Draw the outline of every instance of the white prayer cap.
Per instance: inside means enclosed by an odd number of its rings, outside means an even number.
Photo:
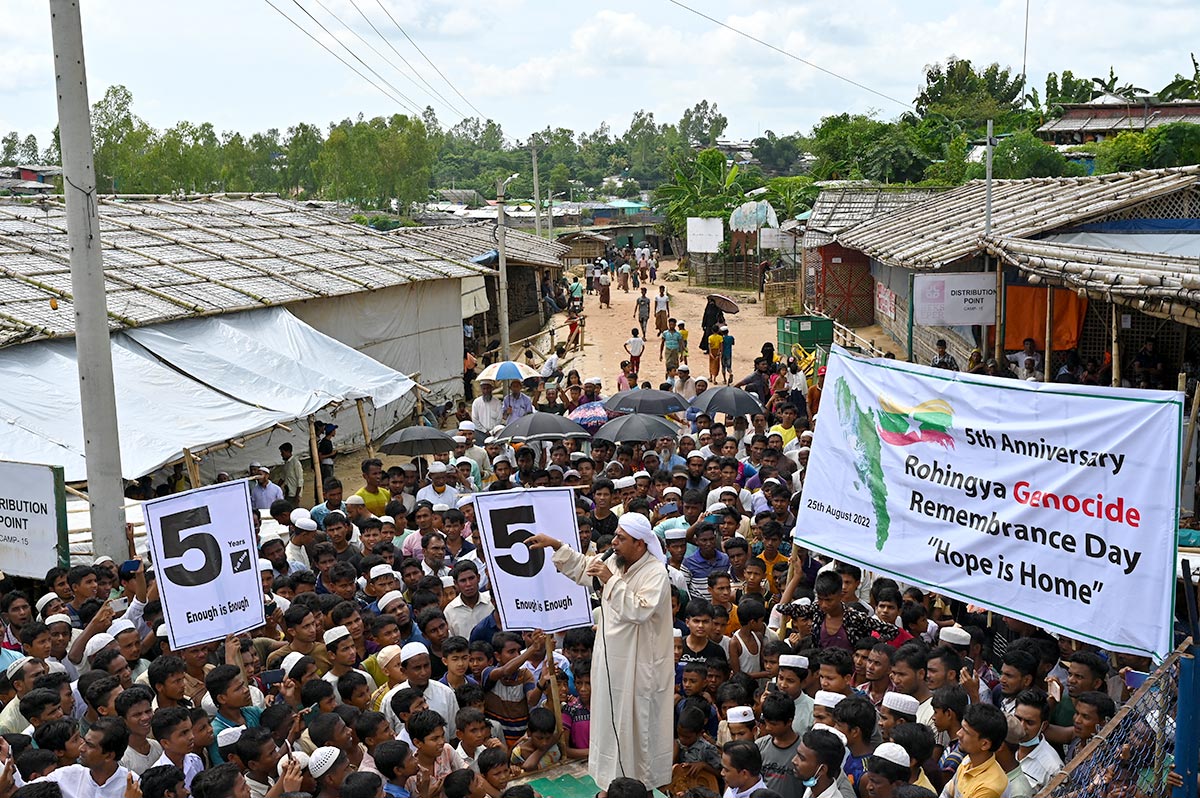
[[[64,613],[58,613],[60,614],[55,614],[48,617],[45,622],[47,626],[51,626],[57,623],[66,623],[71,626],[72,622],[70,616]]]
[[[677,639],[682,638],[682,631],[677,627],[673,627],[673,637]]]
[[[260,535],[259,540],[259,548],[260,550],[270,543],[275,542],[283,542],[282,538],[279,534],[272,532],[268,532]]]
[[[107,647],[115,643],[115,637],[107,633],[100,633],[91,638],[86,644],[84,652],[85,659],[89,660],[96,654]]]
[[[453,442],[457,444],[466,444],[467,440],[465,436],[452,436]]]
[[[809,661],[804,655],[785,654],[779,656],[779,667],[789,667],[803,669],[808,669],[809,665]]]
[[[961,627],[956,625],[941,628],[939,635],[939,640],[943,643],[960,646],[969,646],[971,642],[971,634]]]
[[[554,464],[550,464],[546,469],[547,472],[553,472],[557,471],[558,473],[563,474],[564,472],[561,466]]]
[[[690,368],[688,364],[684,363],[685,364],[681,364],[677,367],[677,371],[684,372],[690,372]]]
[[[633,474],[633,479],[635,480],[640,478],[651,479],[651,475],[647,471],[643,470],[639,470]]]
[[[567,469],[563,475],[564,480],[574,478],[581,478],[581,474],[577,470],[573,469]]]
[[[569,458],[572,463],[577,462],[588,457],[587,453],[579,451],[575,451],[570,453]]]
[[[492,463],[493,465],[497,465],[501,462],[505,462],[511,466],[512,464],[508,457],[504,454],[500,454],[493,458]]]
[[[222,729],[217,735],[217,743],[219,748],[223,748],[234,744],[238,742],[242,734],[247,729],[243,724],[238,726]]]
[[[269,468],[265,467],[260,467],[256,470],[260,473],[262,473],[269,474],[270,472]]]
[[[452,464],[456,467],[462,465],[473,465],[474,461],[468,457],[464,456],[453,460]]]
[[[344,503],[348,506],[365,506],[365,499],[357,494],[353,494],[345,499]]]
[[[401,465],[400,467],[402,471],[416,471],[417,467],[415,463],[410,461]]]
[[[673,494],[678,496],[682,496],[682,490],[674,486],[669,486],[663,489],[662,494],[665,497],[668,493]]]
[[[429,650],[425,644],[416,641],[405,644],[401,649],[400,655],[402,664],[403,663],[416,656],[423,654],[429,654]]]
[[[461,509],[463,507],[474,502],[474,497],[469,494],[465,494],[458,497],[456,504],[456,506]]]
[[[383,524],[390,524],[395,525],[395,520],[392,516],[388,515],[384,515],[377,519]]]
[[[475,426],[473,422],[469,421],[461,421],[458,426],[459,431],[469,431],[473,432],[475,430]]]
[[[451,509],[449,505],[444,503],[438,503],[432,505],[430,509],[435,513],[440,512],[444,512]]]
[[[310,511],[302,507],[298,507],[291,511],[289,518],[290,522],[294,524],[299,520],[312,517]]]
[[[844,746],[848,743],[846,736],[839,730],[834,727],[821,723],[815,723],[812,728],[812,730],[820,730],[829,732],[836,736]]]
[[[308,770],[315,778],[319,778],[332,769],[341,754],[341,749],[331,746],[324,746],[316,749],[310,757],[308,765]]]
[[[286,677],[290,678],[293,671],[299,661],[305,656],[299,652],[293,651],[283,658],[281,663],[281,667]]]
[[[107,555],[102,555],[94,559],[92,565],[95,566],[101,565],[105,563],[114,563],[113,558]]]
[[[433,461],[428,468],[428,474],[444,474],[447,470],[446,464],[440,461]]]
[[[699,451],[694,450],[689,453],[686,459],[690,461],[692,459],[698,459],[702,461],[705,459],[703,455],[699,453]]]
[[[737,498],[740,494],[740,490],[738,487],[730,486],[725,486],[720,488],[718,494],[720,496],[727,494],[731,494]]]
[[[659,561],[665,563],[666,558],[657,535],[653,531],[648,519],[639,513],[627,512],[618,519],[618,529],[622,530],[632,537],[646,543],[648,551]]]
[[[303,770],[308,767],[310,759],[308,755],[302,751],[296,750],[281,756],[278,762],[277,769],[278,774],[282,776],[286,765],[290,761],[294,761],[298,763]]]
[[[886,742],[877,747],[872,755],[879,758],[905,768],[911,767],[911,758],[908,753],[903,747],[896,743],[890,742]]]
[[[169,630],[166,623],[160,623],[156,629],[155,632],[156,637],[161,641],[167,641],[169,637]]]
[[[498,444],[496,437],[492,436],[485,437],[484,444],[485,446],[494,444]]]
[[[381,563],[372,567],[369,572],[368,578],[371,580],[394,573],[392,566],[385,563]]]
[[[135,625],[127,619],[123,618],[118,618],[111,623],[107,632],[115,639],[118,635],[127,631],[131,631],[136,629]]]
[[[32,658],[28,656],[21,656],[6,667],[5,672],[6,677],[11,680],[15,675],[23,669],[26,664],[32,661]]]
[[[376,655],[378,664],[381,668],[385,668],[400,655],[402,649],[398,646],[393,644],[382,648]]]
[[[727,712],[727,719],[729,723],[755,723],[755,718],[754,711],[751,707],[745,706],[731,707]]]
[[[341,639],[345,637],[350,637],[350,633],[348,629],[345,625],[338,625],[326,631],[323,636],[323,642],[327,649],[332,650],[336,643]]]
[[[298,519],[294,524],[295,528],[302,531],[315,532],[318,527],[317,523],[309,517]]]
[[[274,570],[273,566],[270,560],[263,558],[258,558],[258,569],[260,573]]]
[[[845,694],[822,690],[818,690],[813,699],[815,705],[830,708],[836,707],[838,703],[845,698]]]
[[[35,606],[38,613],[40,613],[44,610],[46,606],[59,597],[56,593],[50,592],[40,597],[37,601]]]
[[[593,385],[602,386],[602,379],[599,377],[590,377],[584,381],[584,385]]]
[[[387,593],[379,599],[378,606],[381,611],[385,611],[386,607],[397,601],[404,601],[404,596],[399,590],[394,590]]]
[[[894,691],[888,691],[883,698],[882,705],[894,711],[909,715],[915,716],[918,711],[919,703],[915,697]]]
[[[635,478],[631,476],[621,477],[614,482],[614,487],[618,490],[622,490],[632,488],[636,486]]]
[[[724,503],[716,502],[709,505],[706,510],[706,514],[722,514],[729,508]]]
[[[667,541],[686,540],[687,534],[687,529],[682,527],[669,529],[665,533],[665,537]]]
[[[448,575],[445,575],[440,578],[443,589],[455,586],[454,578]]]

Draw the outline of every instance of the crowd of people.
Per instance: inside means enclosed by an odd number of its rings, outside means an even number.
[[[647,291],[657,278],[655,254],[639,250],[615,269],[617,287],[640,292],[616,390],[647,387],[648,325],[654,319],[664,389],[677,392],[690,408],[675,417],[679,433],[644,441],[577,440],[520,444],[499,437],[504,425],[534,411],[563,414],[606,397],[604,380],[557,367],[531,383],[478,383],[479,396],[459,409],[454,451],[390,465],[372,457],[361,462],[361,484],[346,486],[333,474],[334,426],[322,435],[323,502],[306,507],[292,471],[250,466],[266,624],[216,643],[172,650],[153,571],[130,546],[126,563],[107,558],[47,573],[43,584],[2,584],[0,660],[0,798],[227,798],[531,798],[522,777],[564,762],[637,757],[636,752],[592,749],[591,704],[614,700],[607,654],[592,625],[553,635],[501,627],[473,512],[476,492],[567,486],[573,490],[582,552],[612,560],[605,578],[628,578],[620,537],[639,529],[669,580],[673,654],[663,658],[673,733],[670,780],[659,785],[621,776],[598,786],[611,798],[646,798],[655,787],[684,798],[1028,798],[1096,735],[1129,694],[1122,672],[1147,670],[1149,664],[827,559],[791,543],[823,386],[823,370],[811,378],[766,343],[750,374],[737,380],[729,355],[734,341],[721,309],[710,302],[700,323],[709,376],[691,374],[685,325],[673,316],[667,290]],[[694,401],[722,382],[757,396],[762,411],[732,416],[699,412]],[[603,306],[612,284],[608,265],[585,276]]]

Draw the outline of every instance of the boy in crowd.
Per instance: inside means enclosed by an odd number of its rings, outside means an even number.
[[[801,738],[793,726],[795,704],[780,694],[771,694],[764,698],[762,704],[762,726],[765,734],[756,741],[762,758],[761,773],[765,785],[785,798],[802,798],[804,792],[803,785],[796,779],[793,762]]]

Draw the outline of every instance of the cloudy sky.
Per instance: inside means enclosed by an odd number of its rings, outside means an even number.
[[[683,109],[704,98],[717,103],[730,120],[729,137],[753,137],[768,129],[781,133],[807,129],[826,113],[875,111],[890,118],[904,111],[922,83],[922,66],[954,54],[982,65],[996,60],[1020,70],[1026,0],[841,0],[837,2],[680,0],[695,9],[900,102],[885,99],[725,30],[667,0],[616,3],[603,0],[269,0],[378,84],[382,84],[300,10],[301,5],[418,108],[432,104],[445,126],[474,113],[402,36],[380,2],[468,101],[515,138],[549,125],[593,131],[602,121],[623,132],[636,109],[652,110],[660,121],[677,121]],[[307,121],[323,125],[350,116],[404,112],[404,100],[389,99],[285,20],[266,0],[81,0],[90,90],[94,102],[110,84],[124,83],[134,94],[134,111],[160,130],[180,120],[213,122],[219,130],[253,131]],[[1042,87],[1047,71],[1071,70],[1086,77],[1105,74],[1114,64],[1120,77],[1153,91],[1180,72],[1191,72],[1188,50],[1200,40],[1200,19],[1191,0],[1159,0],[1150,4],[1103,0],[1080,4],[1031,0],[1027,64],[1031,85]],[[15,129],[45,139],[56,122],[48,0],[0,0],[0,133]],[[390,48],[360,15],[360,9],[390,43]],[[391,47],[418,70],[415,79]],[[338,24],[321,6],[350,26]]]

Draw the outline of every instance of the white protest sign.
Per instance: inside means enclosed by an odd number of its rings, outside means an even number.
[[[945,273],[919,274],[914,277],[913,294],[913,323],[924,326],[995,325],[996,313],[997,281],[995,273],[977,273]]]
[[[265,622],[265,612],[247,479],[213,485],[149,501],[143,506],[149,545],[155,567],[171,648],[175,650],[217,640],[259,627]]]
[[[492,600],[500,613],[502,627],[507,630],[541,630],[554,632],[593,624],[588,590],[558,572],[551,560],[552,552],[544,549],[530,550],[523,543],[534,534],[546,534],[560,540],[576,551],[580,550],[580,541],[575,519],[575,494],[570,488],[541,488],[478,493],[474,498],[476,518],[491,587]]]
[[[722,218],[711,218],[689,217],[687,221],[687,248],[688,252],[707,253],[717,253],[723,240],[724,224]]]
[[[889,360],[860,360],[835,347],[827,366],[821,416],[808,465],[794,536],[799,544],[913,584],[1110,649],[1162,657],[1171,649],[1183,394],[1174,392],[1035,383],[948,372]]]
[[[42,579],[50,568],[60,565],[60,557],[67,544],[67,523],[63,469],[56,466],[0,461],[0,563],[7,574]]]

